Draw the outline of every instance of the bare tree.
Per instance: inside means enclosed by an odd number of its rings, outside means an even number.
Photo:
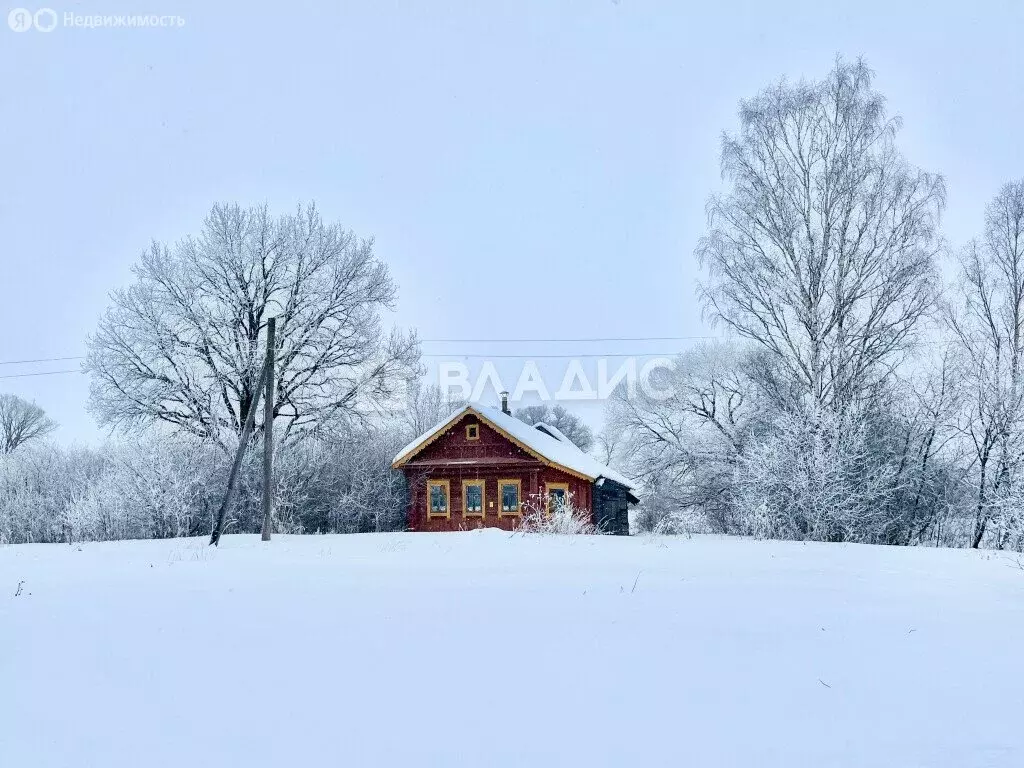
[[[10,453],[25,443],[44,437],[56,429],[57,424],[47,416],[42,408],[19,397],[9,394],[0,394],[0,453],[5,454]]]
[[[465,404],[465,401],[454,397],[437,385],[425,385],[420,380],[411,385],[405,408],[400,415],[400,423],[409,440],[416,438],[444,421]]]
[[[641,390],[633,394],[617,389],[607,413],[608,430],[621,436],[625,467],[631,476],[645,484],[644,507],[684,511],[695,510],[705,517],[711,530],[727,533],[739,532],[732,518],[731,489],[733,468],[753,423],[760,411],[758,386],[749,373],[759,367],[758,355],[716,344],[700,345],[676,358],[672,369],[659,369],[655,389],[672,393],[667,397],[655,397]]]
[[[963,451],[958,438],[957,414],[963,403],[961,372],[954,353],[946,347],[930,370],[922,369],[912,378],[901,381],[901,390],[894,391],[884,407],[891,417],[887,430],[888,443],[893,446],[890,461],[897,466],[891,491],[889,520],[895,535],[887,537],[884,544],[911,544],[930,540],[939,545],[962,544],[961,540],[946,535],[950,518],[962,517],[963,497]]]
[[[514,412],[514,416],[525,423],[532,425],[542,422],[556,428],[579,448],[583,451],[589,451],[594,444],[594,435],[592,429],[578,416],[560,405],[552,407],[545,405],[534,405],[518,409]]]
[[[609,466],[618,464],[623,444],[621,432],[615,429],[613,425],[609,424],[596,435],[593,454],[601,463]]]
[[[946,316],[962,361],[960,378],[967,390],[962,425],[972,453],[972,474],[975,493],[974,523],[970,544],[979,547],[993,518],[1001,523],[996,545],[1003,547],[1011,531],[1021,526],[1014,504],[1006,504],[1019,496],[1024,445],[1024,389],[1021,372],[1024,361],[1024,180],[1005,185],[986,210],[984,236],[966,245],[960,256],[962,269],[960,286],[954,294],[963,298],[950,306]]]
[[[936,295],[935,256],[940,246],[937,226],[945,195],[943,179],[907,164],[893,142],[901,121],[886,116],[884,98],[872,89],[872,73],[863,62],[838,62],[823,82],[779,83],[740,105],[740,135],[723,137],[721,169],[732,190],[709,200],[710,229],[696,251],[711,277],[701,290],[707,312],[736,333],[772,353],[790,381],[797,382],[809,405],[841,412],[888,378],[911,339],[920,318],[931,308]]]
[[[215,205],[197,237],[188,237],[171,247],[155,242],[135,269],[136,283],[113,294],[113,304],[90,339],[86,370],[92,374],[91,407],[103,425],[136,426],[159,423],[225,446],[239,434],[254,399],[262,367],[266,320],[277,316],[275,417],[284,420],[283,438],[339,420],[359,423],[378,413],[418,370],[418,344],[415,336],[382,330],[381,311],[394,308],[397,292],[386,265],[374,255],[372,241],[362,240],[335,224],[325,224],[314,206],[274,219],[265,206],[245,209],[235,205]]]
[[[950,451],[953,372],[946,366],[915,384],[895,378],[869,403],[863,404],[856,420],[830,410],[793,407],[794,396],[767,352],[717,344],[699,346],[676,358],[673,370],[660,370],[656,388],[669,396],[617,393],[608,412],[609,430],[622,436],[627,471],[643,483],[642,504],[635,519],[640,528],[672,532],[705,531],[804,539],[853,540],[892,544],[911,544],[928,540],[957,496],[958,478]]]

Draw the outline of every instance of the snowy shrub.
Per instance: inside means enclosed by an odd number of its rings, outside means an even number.
[[[748,534],[764,538],[834,541],[877,541],[882,538],[888,521],[888,495],[894,485],[893,466],[886,461],[877,461],[868,442],[863,424],[837,418],[829,412],[817,410],[806,413],[780,414],[776,420],[774,433],[750,447],[737,463],[735,491],[739,510]]]
[[[0,543],[51,542],[208,536],[214,515],[223,499],[230,456],[219,446],[187,438],[151,434],[141,438],[113,442],[100,449],[65,448],[45,443],[27,446],[0,457]],[[360,430],[319,438],[311,436],[276,449],[275,530],[287,533],[341,533],[398,530],[405,528],[405,488],[402,476],[390,468],[391,459],[407,436],[387,430]],[[262,447],[254,443],[243,463],[236,500],[228,515],[227,532],[258,533],[262,524]]]
[[[697,534],[711,533],[706,517],[697,510],[691,509],[683,509],[671,512],[661,517],[651,532],[657,535],[680,535],[691,536]]]
[[[335,436],[330,439],[308,438],[300,443],[279,448],[277,455],[277,482],[275,507],[279,531],[298,533],[332,532],[337,533],[376,532],[402,530],[406,524],[406,493],[402,474],[391,469],[390,462],[403,443],[404,436],[396,436],[384,430],[352,432]],[[262,467],[260,457],[255,456],[247,473],[256,520],[261,520]]]
[[[631,533],[649,533],[657,535],[690,535],[713,532],[703,511],[695,508],[675,505],[662,498],[645,495],[635,511],[631,526]]]
[[[593,534],[598,532],[588,511],[579,509],[573,502],[572,494],[568,493],[564,500],[549,502],[545,494],[533,494],[523,502],[523,513],[517,530],[528,533],[567,535],[576,535]]]
[[[650,533],[658,535],[687,535],[720,532],[711,524],[704,508],[688,503],[693,497],[677,488],[664,476],[658,475],[650,478],[641,496],[640,504],[634,509],[631,524],[631,531],[637,533]]]
[[[167,538],[202,535],[209,531],[211,524],[211,509],[218,500],[217,494],[226,472],[226,458],[220,450],[193,440],[168,437],[150,437],[140,441],[113,443],[103,450],[104,467],[102,475],[74,500],[69,510],[88,538],[102,540],[133,538]]]
[[[19,450],[0,457],[0,539],[9,543],[39,543],[70,542],[80,537],[83,524],[72,507],[102,473],[102,459],[98,453],[82,448],[63,448],[43,443],[23,447]]]

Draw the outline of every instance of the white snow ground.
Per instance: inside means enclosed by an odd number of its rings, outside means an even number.
[[[461,534],[411,534],[277,538],[267,545],[250,536],[227,536],[219,552],[196,540],[0,547],[0,766],[127,766],[535,766],[952,767],[1024,766],[1024,573],[1010,556],[963,551],[783,543],[702,537],[683,539],[526,537],[490,530]]]

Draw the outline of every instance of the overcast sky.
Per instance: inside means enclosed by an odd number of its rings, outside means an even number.
[[[111,290],[131,280],[130,267],[152,238],[170,242],[196,231],[213,201],[265,202],[280,212],[316,200],[325,216],[376,240],[378,253],[390,264],[402,292],[394,322],[417,328],[423,338],[543,338],[707,335],[694,294],[699,271],[691,252],[705,225],[704,198],[721,185],[718,164],[720,133],[735,128],[737,102],[779,77],[823,77],[837,54],[866,57],[892,110],[906,119],[899,143],[912,163],[945,174],[950,194],[943,232],[955,244],[978,232],[984,205],[1004,181],[1024,176],[1024,55],[1020,44],[1024,7],[1020,1],[957,3],[707,2],[684,11],[684,4],[620,0],[480,2],[184,2],[160,0],[144,4],[89,1],[50,5],[59,14],[179,14],[182,28],[0,30],[2,151],[0,184],[0,361],[80,355]],[[88,379],[75,374],[0,379],[0,389],[35,400],[60,422],[63,441],[95,441],[100,434],[87,411]],[[613,344],[424,345],[426,352],[537,354],[673,351],[687,341]],[[70,362],[0,366],[0,376],[77,367]]]

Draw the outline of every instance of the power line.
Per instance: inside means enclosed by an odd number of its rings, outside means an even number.
[[[692,336],[658,337],[602,337],[547,339],[538,338],[500,339],[420,339],[421,343],[447,343],[486,344],[531,343],[541,344],[554,343],[573,343],[671,341],[716,340],[727,340],[720,336],[696,335]],[[681,350],[667,352],[644,351],[627,353],[530,354],[496,354],[451,352],[447,353],[421,353],[422,358],[482,358],[505,359],[558,359],[577,358],[672,357],[682,354]],[[0,360],[0,366],[79,360],[83,360],[86,356],[64,356],[14,360]],[[0,378],[7,378],[80,372],[74,369],[47,372],[3,375]],[[922,346],[943,345],[953,345],[954,340],[925,340],[915,343]]]
[[[4,379],[26,377],[44,376],[71,373],[84,373],[79,369],[66,369],[66,370],[26,373],[16,374],[0,375],[0,379]]]
[[[583,358],[617,358],[640,357],[674,357],[680,355],[679,351],[670,352],[604,353],[556,354],[497,354],[475,353],[423,353],[420,357],[453,359],[462,358],[505,359],[560,359]]]
[[[420,356],[425,358],[446,359],[552,359],[594,358],[664,357],[674,357],[682,353],[678,351],[668,352],[651,352],[620,353],[536,354],[496,354],[474,353],[425,353]],[[55,371],[27,373],[0,375],[0,379],[40,376],[68,373],[84,373],[79,369],[68,369]]]
[[[532,338],[510,339],[420,339],[421,343],[561,343],[618,342],[667,341],[705,340],[724,338],[719,336],[697,335],[699,336],[653,337],[599,337],[554,339]]]
[[[713,336],[682,336],[678,337],[628,337],[541,339],[420,339],[421,343],[492,343],[496,344],[515,343],[579,343],[612,342],[671,341],[699,340],[721,338]],[[655,355],[651,351],[626,354],[594,354],[590,353],[574,354],[508,355],[493,355],[446,353],[424,353],[422,357],[476,357],[515,358],[526,357],[549,358],[586,357],[626,357]],[[82,360],[86,356],[67,356],[63,357],[54,357],[0,361],[0,365],[14,365],[61,361]],[[673,352],[669,355],[676,355],[680,352]]]
[[[84,359],[84,356],[69,356],[67,357],[57,357],[19,360],[5,361],[0,361],[0,365],[12,365],[45,362],[77,360]]]

